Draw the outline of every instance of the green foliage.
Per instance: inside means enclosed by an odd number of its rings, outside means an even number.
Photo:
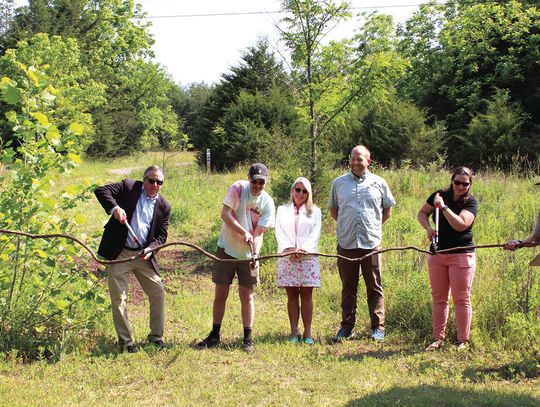
[[[56,100],[52,92],[53,88],[46,73],[21,66],[23,86],[8,77],[3,77],[0,83],[2,98],[10,109],[5,115],[13,133],[12,138],[2,144],[0,158],[5,172],[0,180],[0,228],[32,233],[69,233],[77,223],[83,221],[83,214],[72,218],[67,212],[88,198],[91,183],[69,185],[61,189],[56,186],[56,179],[59,173],[69,174],[81,161],[79,156],[82,146],[80,140],[84,132],[84,126],[76,122],[63,126],[52,124],[45,112],[54,112]],[[58,345],[62,346],[83,328],[91,328],[104,310],[104,298],[96,277],[80,270],[79,248],[71,241],[36,239],[4,235],[0,239],[0,351],[16,349],[27,357],[59,355]]]
[[[446,144],[449,158],[452,163],[463,163],[466,155],[467,162],[476,165],[494,160],[496,154],[501,154],[500,149],[488,158],[484,155],[494,146],[488,143],[493,137],[510,142],[500,162],[508,166],[512,156],[518,151],[532,161],[537,161],[540,150],[537,143],[530,142],[538,138],[539,109],[540,70],[537,63],[540,56],[540,9],[513,0],[505,2],[448,2],[443,5],[424,6],[407,24],[403,32],[402,52],[411,60],[413,69],[401,86],[403,94],[411,96],[416,102],[425,107],[440,120],[445,120],[450,131]],[[487,126],[492,135],[483,140],[464,138]],[[500,109],[501,103],[507,106],[501,118],[486,112],[486,107],[492,111]],[[508,99],[504,103],[499,93],[505,91]],[[485,113],[492,118],[477,117]]]
[[[352,134],[352,144],[364,144],[368,146],[377,162],[387,166],[393,162],[399,163],[408,158],[416,165],[426,164],[436,159],[442,152],[444,129],[440,124],[430,128],[426,123],[426,118],[423,112],[410,103],[391,97],[384,101],[375,104],[361,117],[357,133]]]
[[[540,140],[536,137],[531,137],[523,133],[524,124],[527,118],[517,103],[512,103],[508,91],[498,91],[488,102],[486,113],[478,113],[470,122],[468,126],[462,154],[466,162],[478,157],[485,164],[508,166],[511,162],[512,156],[519,154],[526,156],[532,155],[536,151],[540,151]]]
[[[286,88],[285,76],[282,66],[276,63],[274,56],[268,50],[268,41],[260,40],[243,55],[243,61],[239,66],[231,68],[232,74],[223,75],[223,80],[206,100],[193,135],[193,144],[200,151],[199,162],[204,165],[206,149],[210,147],[212,154],[212,168],[219,170],[228,169],[245,162],[255,160],[260,161],[259,155],[264,148],[268,151],[268,146],[273,144],[274,134],[282,132],[289,134],[296,118],[291,96]]]
[[[35,74],[30,79],[33,83],[28,82],[28,72],[27,67],[32,67],[36,70],[43,71],[56,86],[48,91],[55,96],[54,110],[44,106],[43,112],[59,126],[68,126],[71,122],[75,121],[84,125],[82,135],[78,141],[83,149],[87,146],[94,131],[90,112],[104,103],[104,86],[90,78],[88,70],[80,63],[80,53],[76,41],[69,39],[64,41],[58,36],[52,38],[45,34],[41,33],[17,44],[17,48],[8,50],[0,59],[0,71],[28,89],[32,88],[39,79]],[[4,126],[4,140],[8,140],[11,132],[9,126]],[[4,115],[7,110],[7,106],[0,106],[0,114]]]

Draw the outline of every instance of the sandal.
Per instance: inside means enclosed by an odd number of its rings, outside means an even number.
[[[436,340],[428,346],[425,350],[429,352],[429,351],[433,351],[438,350],[443,346],[444,342],[443,340]]]

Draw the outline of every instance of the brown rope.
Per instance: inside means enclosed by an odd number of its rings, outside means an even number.
[[[64,234],[34,234],[18,231],[0,229],[0,234],[8,234],[24,236],[34,239],[41,238],[47,239],[54,238],[63,238],[71,240],[82,246],[92,257],[97,263],[105,265],[123,263],[135,260],[145,254],[142,250],[135,255],[118,260],[100,260],[94,252],[83,242],[75,237]],[[289,256],[297,253],[292,252],[288,253],[261,256],[257,256],[247,259],[222,259],[194,244],[183,241],[175,241],[152,248],[148,248],[147,253],[160,250],[170,246],[180,245],[192,248],[215,261],[222,262],[249,262]],[[360,262],[371,256],[382,253],[393,251],[415,250],[421,253],[430,254],[436,254],[427,250],[421,249],[414,246],[407,246],[403,247],[397,247],[375,250],[359,258],[351,258],[337,254],[315,253],[308,252],[303,254],[314,256],[334,258],[339,258],[347,261]],[[459,247],[449,249],[439,250],[435,253],[449,253],[465,249],[490,248],[503,248],[505,244],[489,244],[482,245]]]

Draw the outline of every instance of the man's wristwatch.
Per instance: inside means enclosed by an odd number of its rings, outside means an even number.
[[[448,205],[444,205],[441,209],[443,212],[447,210],[448,209]]]

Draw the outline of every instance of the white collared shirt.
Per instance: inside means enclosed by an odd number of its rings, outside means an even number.
[[[279,206],[277,212],[275,224],[275,234],[278,245],[278,252],[281,253],[286,249],[291,247],[305,250],[307,252],[318,252],[318,245],[320,236],[322,215],[320,208],[313,206],[311,217],[307,217],[307,209],[304,204],[297,212],[293,202]]]

